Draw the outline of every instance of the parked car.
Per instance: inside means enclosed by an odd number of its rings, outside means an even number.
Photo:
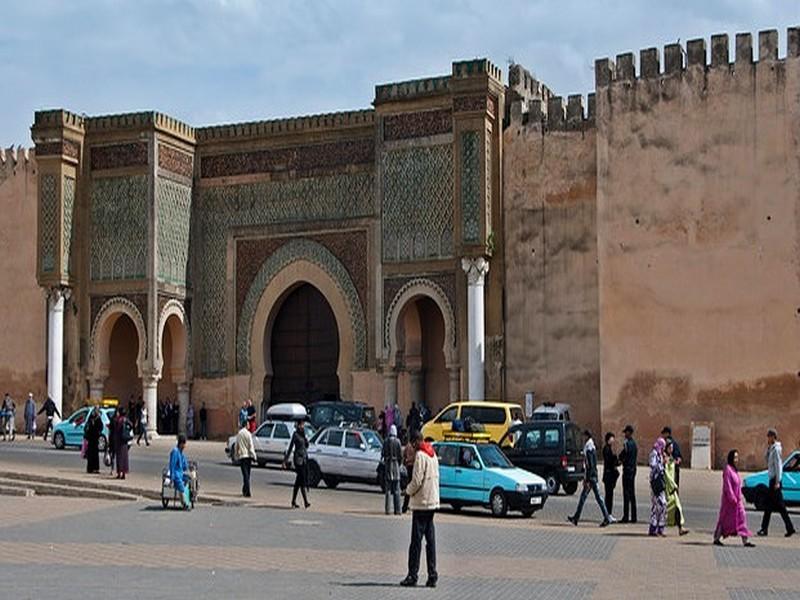
[[[375,409],[371,406],[358,402],[332,401],[321,401],[312,404],[308,409],[309,419],[316,429],[332,426],[339,426],[345,424],[353,424],[362,426],[369,429],[376,429],[377,423]]]
[[[377,471],[380,462],[383,442],[378,433],[369,428],[332,426],[320,431],[310,442],[308,450],[309,486],[317,487],[321,479],[329,488],[334,488],[341,482],[355,482],[382,485],[384,480],[378,478]]]
[[[515,467],[495,444],[479,444],[464,442],[436,442],[434,447],[439,459],[440,495],[441,502],[450,504],[456,511],[467,505],[485,506],[489,508],[495,517],[505,516],[509,510],[520,511],[526,518],[543,507],[548,497],[545,481],[537,475]]]
[[[785,503],[789,506],[800,506],[800,449],[795,449],[787,458],[784,463],[781,483]],[[760,511],[764,510],[769,481],[767,470],[750,475],[744,479],[742,491],[746,501],[754,505],[756,509]]]
[[[84,407],[74,412],[66,419],[55,425],[53,431],[52,442],[56,449],[63,449],[68,446],[78,447],[82,446],[85,423],[92,408],[90,407]],[[109,434],[108,425],[117,408],[105,408],[100,408],[100,413],[103,424],[103,428],[98,445],[101,452],[105,451]]]
[[[584,477],[584,468],[580,428],[572,422],[558,421],[533,421],[513,426],[500,441],[500,447],[512,463],[518,467],[537,474],[546,480],[548,495],[555,495],[562,486],[567,494],[574,494]]]
[[[262,423],[252,435],[257,457],[257,464],[262,467],[269,463],[282,463],[292,435],[294,432],[297,421],[291,420],[269,420]],[[236,435],[229,437],[225,448],[225,452],[233,464],[238,465],[234,449],[236,441]],[[306,436],[310,439],[316,431],[312,425],[306,424]]]
[[[570,412],[571,408],[570,404],[560,403],[545,402],[534,409],[532,416],[532,421],[571,421]]]
[[[492,401],[464,401],[449,404],[432,419],[425,424],[422,429],[422,436],[439,442],[454,437],[470,437],[461,435],[460,430],[469,433],[469,423],[482,425],[485,433],[489,434],[487,440],[498,442],[512,424],[523,422],[523,409],[518,404]]]

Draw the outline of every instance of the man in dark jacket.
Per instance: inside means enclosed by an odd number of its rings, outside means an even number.
[[[591,491],[594,495],[603,516],[603,520],[600,526],[604,527],[612,523],[613,519],[609,513],[599,493],[598,484],[597,457],[596,448],[590,431],[586,429],[583,433],[585,439],[584,452],[585,474],[583,488],[575,514],[567,517],[568,521],[577,526],[579,522],[583,507],[586,499]]]
[[[46,419],[45,432],[44,430],[43,440],[47,440],[47,436],[53,425],[54,414],[61,418],[61,415],[52,398],[48,397],[42,407],[37,414],[45,413]]]
[[[637,523],[637,513],[635,493],[635,480],[636,476],[638,448],[633,438],[634,428],[630,425],[626,425],[623,431],[625,438],[622,451],[619,456],[619,460],[622,465],[623,509],[623,514],[622,523]]]
[[[613,514],[613,501],[615,486],[620,474],[618,469],[619,461],[614,451],[613,446],[615,439],[613,432],[607,432],[605,435],[605,443],[603,449],[603,461],[604,465],[603,478],[605,497],[605,504],[609,514]]]
[[[307,455],[308,441],[305,435],[303,421],[299,421],[297,424],[289,445],[284,456],[284,467],[288,466],[289,457],[293,455],[293,465],[296,473],[296,477],[293,489],[292,502],[292,508],[300,508],[296,502],[298,491],[301,491],[303,497],[305,508],[310,508],[310,503],[307,497],[307,478],[308,460]],[[247,427],[246,420],[243,427]]]

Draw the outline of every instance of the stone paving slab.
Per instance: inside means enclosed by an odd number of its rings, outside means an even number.
[[[744,588],[737,588],[729,590],[730,600],[797,600],[800,596],[798,589],[790,590],[758,589]]]

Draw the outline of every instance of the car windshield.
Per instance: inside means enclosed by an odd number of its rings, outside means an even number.
[[[372,431],[368,430],[363,430],[362,434],[366,440],[369,447],[375,449],[382,449],[382,442],[380,436],[376,433]]]
[[[487,468],[513,468],[513,466],[496,445],[479,445],[477,448],[483,462]]]

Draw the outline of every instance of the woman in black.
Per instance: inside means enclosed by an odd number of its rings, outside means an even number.
[[[292,502],[292,508],[300,508],[296,502],[298,490],[300,490],[303,497],[305,508],[309,508],[310,504],[307,497],[307,455],[308,441],[305,435],[303,421],[299,421],[296,425],[296,427],[284,457],[284,466],[288,467],[289,456],[293,454],[293,463],[296,475],[293,491]]]
[[[103,429],[103,423],[98,409],[96,406],[91,412],[84,429],[84,438],[87,443],[86,455],[87,467],[87,473],[99,473],[99,439]]]
[[[615,437],[612,432],[605,433],[605,442],[602,453],[603,455],[603,479],[605,491],[605,504],[609,514],[613,514],[613,499],[614,491],[619,475],[618,464],[619,466],[619,460],[613,449]]]

